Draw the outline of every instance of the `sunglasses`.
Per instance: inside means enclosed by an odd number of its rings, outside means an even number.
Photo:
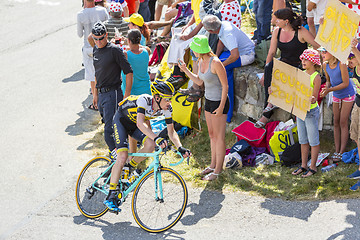
[[[166,102],[171,102],[171,98],[163,98],[165,97],[161,98]]]
[[[102,37],[98,38],[95,38],[93,35],[92,37],[94,41],[100,41],[104,39],[106,35],[105,33]]]

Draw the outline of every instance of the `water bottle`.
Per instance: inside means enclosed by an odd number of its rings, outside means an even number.
[[[334,163],[332,164],[322,168],[321,171],[323,172],[327,172],[338,166],[338,164],[336,163]]]
[[[139,169],[135,169],[131,174],[129,180],[130,185],[132,183],[140,176],[141,172],[141,170]]]
[[[123,191],[125,191],[130,185],[129,180],[130,170],[128,166],[124,166],[122,170],[121,182],[122,182],[123,187]]]

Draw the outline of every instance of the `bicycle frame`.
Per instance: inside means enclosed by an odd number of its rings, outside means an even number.
[[[162,182],[161,175],[157,174],[161,166],[159,157],[162,150],[160,147],[158,150],[153,153],[130,153],[127,155],[132,156],[151,157],[154,159],[140,176],[133,182],[130,185],[123,193],[122,191],[122,198],[125,199],[131,191],[135,188],[142,178],[148,174],[152,169],[154,169],[155,183],[155,199],[157,200],[161,200],[163,199]],[[105,173],[110,170],[115,163],[115,160],[94,182],[92,185],[93,188],[97,190],[102,192],[107,195],[109,190],[105,189],[106,184],[103,184],[103,185],[99,187],[96,183],[98,182],[100,178],[102,178]],[[177,153],[181,158],[178,162],[174,163],[170,163],[170,166],[176,166],[182,163],[184,160],[183,156],[178,152]],[[121,177],[119,181],[120,187],[122,190],[122,186]],[[107,183],[111,177],[111,173],[106,180]],[[160,193],[160,197],[158,196],[159,194],[157,193]]]

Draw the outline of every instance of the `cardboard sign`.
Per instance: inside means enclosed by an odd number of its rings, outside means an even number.
[[[311,104],[310,100],[313,92],[313,88],[311,86],[310,77],[311,76],[301,70],[276,59],[274,59],[274,64],[273,71],[271,88],[272,92],[269,97],[269,102],[293,114],[303,120],[305,119],[307,113],[310,109]]]
[[[357,32],[360,20],[360,16],[342,4],[337,0],[328,0],[328,1],[324,15],[324,22],[320,26],[319,30],[316,36],[315,41],[325,48],[328,51],[342,62],[346,62],[349,55],[351,51],[351,41],[355,36]]]

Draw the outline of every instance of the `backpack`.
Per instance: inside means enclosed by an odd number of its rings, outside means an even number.
[[[262,68],[266,65],[265,64],[268,53],[270,46],[270,40],[262,40],[260,43],[255,46],[255,61],[258,66]]]
[[[161,42],[156,44],[154,51],[148,65],[151,66],[157,64],[159,64],[163,58],[164,55],[166,51],[169,46],[169,43],[167,42]]]
[[[283,167],[284,166],[290,167],[299,163],[301,163],[301,146],[298,142],[288,147],[282,152],[282,153],[280,157],[280,161]]]
[[[244,157],[251,153],[251,147],[248,142],[244,139],[241,139],[241,140],[234,144],[230,150],[230,154],[231,153],[237,152],[240,156]]]

